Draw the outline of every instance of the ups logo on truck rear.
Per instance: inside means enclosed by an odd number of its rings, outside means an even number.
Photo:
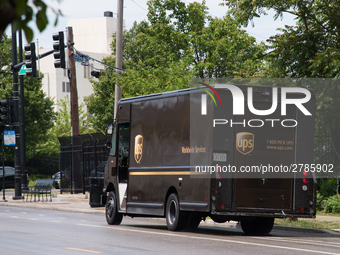
[[[143,146],[143,136],[141,135],[137,135],[135,138],[134,156],[136,162],[139,164],[142,158]]]
[[[236,149],[241,153],[245,155],[253,151],[254,147],[254,134],[247,132],[241,132],[236,134]]]

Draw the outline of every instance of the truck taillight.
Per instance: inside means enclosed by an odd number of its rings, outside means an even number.
[[[302,180],[303,183],[306,184],[308,183],[308,178],[304,177]],[[307,191],[308,189],[307,185],[303,185],[302,188],[303,191]],[[308,172],[306,171],[304,171],[302,172],[303,176],[307,176],[308,174]]]

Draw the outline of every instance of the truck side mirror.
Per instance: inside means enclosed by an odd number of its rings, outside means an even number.
[[[110,135],[113,133],[113,125],[112,124],[108,124],[107,127],[107,134]]]
[[[112,147],[112,145],[111,141],[108,140],[106,143],[106,147],[109,149],[113,148]]]

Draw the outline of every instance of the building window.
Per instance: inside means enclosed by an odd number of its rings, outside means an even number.
[[[70,92],[70,82],[62,82],[62,92]]]

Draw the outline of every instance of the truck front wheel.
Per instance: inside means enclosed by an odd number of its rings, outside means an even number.
[[[108,196],[105,208],[106,212],[106,219],[108,224],[113,225],[118,225],[121,223],[123,216],[123,214],[119,213],[118,210],[118,205],[116,195],[113,191],[110,191]]]
[[[241,227],[245,234],[248,235],[268,235],[271,231],[273,227],[274,222],[274,218],[264,217],[259,217],[249,220],[242,220],[241,223]]]
[[[179,205],[179,201],[178,197],[176,193],[172,193],[168,198],[166,206],[166,220],[168,229],[172,231],[177,231],[181,230],[185,227],[186,223],[186,214],[180,211]]]

